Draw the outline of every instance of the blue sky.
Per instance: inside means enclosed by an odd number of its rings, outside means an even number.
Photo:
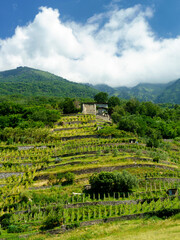
[[[179,64],[180,60],[180,0],[174,0],[79,0],[0,0],[0,71],[16,67],[20,65],[34,67],[51,72],[76,82],[105,83],[114,86],[132,86],[142,82],[167,82],[180,77],[180,68]]]
[[[38,8],[41,6],[45,6],[59,9],[62,18],[67,19],[69,18],[73,20],[81,22],[85,22],[88,18],[95,14],[105,11],[113,1],[109,0],[30,0],[26,1],[22,0],[0,0],[0,37],[3,38],[11,36],[14,32],[17,25],[23,25],[34,19],[34,17],[38,12]],[[154,11],[154,15],[153,19],[149,20],[151,26],[158,36],[163,37],[171,37],[176,36],[180,34],[180,0],[122,0],[118,1],[118,0],[113,2],[121,8],[131,7],[137,4],[141,4],[143,6],[147,6],[152,7]]]

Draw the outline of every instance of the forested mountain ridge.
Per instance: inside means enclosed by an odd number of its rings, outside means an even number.
[[[141,83],[134,87],[117,87],[113,88],[105,84],[100,84],[96,85],[86,84],[77,83],[69,81],[63,78],[47,72],[27,67],[17,67],[19,68],[6,71],[0,72],[0,95],[15,95],[19,94],[23,96],[28,96],[67,97],[92,98],[100,91],[105,92],[109,94],[109,96],[116,96],[123,99],[128,99],[135,98],[140,101],[151,101],[157,103],[169,103],[180,104],[180,79],[164,84]]]
[[[16,69],[0,72],[0,95],[5,95],[20,94],[24,96],[45,96],[68,97],[89,97],[93,98],[98,91],[92,87],[88,86],[78,83],[72,82],[62,78],[50,73],[31,68],[25,67],[19,67]]]
[[[118,96],[119,98],[126,99],[135,98],[139,100],[140,101],[152,101],[156,103],[175,103],[179,104],[180,102],[180,78],[179,80],[170,82],[165,84],[157,84],[145,83],[141,83],[136,86],[131,88],[125,87],[117,87],[113,88],[108,86],[108,85],[103,84],[99,84],[94,86],[97,90],[106,92],[111,96]]]
[[[156,102],[159,103],[173,103],[180,104],[180,79],[179,79],[176,81],[171,85],[165,88],[163,92],[157,97]]]

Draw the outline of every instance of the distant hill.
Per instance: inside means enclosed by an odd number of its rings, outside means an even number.
[[[176,80],[178,81],[172,82],[174,83],[164,89],[164,91],[156,98],[156,102],[159,103],[173,103],[180,104],[180,79]]]
[[[103,84],[95,85],[94,88],[100,91],[102,91],[106,92],[111,96],[118,96],[119,98],[126,99],[135,98],[139,100],[140,101],[151,101],[157,103],[180,103],[180,89],[179,85],[180,83],[180,79],[176,81],[172,81],[166,84],[159,84],[145,83],[141,83],[136,86],[131,88],[125,87],[118,87],[114,88],[110,87],[107,85]]]
[[[93,98],[95,94],[99,91],[87,85],[72,82],[62,78],[50,73],[31,68],[25,67],[19,67],[16,69],[0,72],[0,95],[5,95],[20,94],[24,96],[45,96],[68,97],[82,97],[84,98],[89,97]]]
[[[114,95],[115,93],[115,89],[105,84],[100,84],[92,86],[99,91],[108,93],[108,95]]]
[[[131,88],[125,87],[118,87],[114,88],[109,86],[105,84],[99,84],[94,86],[90,84],[83,84],[72,82],[57,76],[48,72],[26,67],[19,67],[16,69],[0,72],[0,95],[15,95],[19,94],[23,96],[29,96],[68,97],[92,98],[100,91],[107,92],[111,96],[118,96],[119,98],[126,99],[135,98],[141,101],[152,101],[156,103],[175,103],[180,104],[180,79],[170,82],[166,84],[161,84],[141,83],[136,86]]]

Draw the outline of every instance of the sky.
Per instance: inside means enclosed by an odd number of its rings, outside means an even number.
[[[180,0],[77,0],[0,0],[0,71],[8,70],[21,66],[26,66],[50,72],[72,81],[95,84],[107,84],[112,87],[121,86],[126,86],[131,87],[141,83],[165,83],[180,78]]]

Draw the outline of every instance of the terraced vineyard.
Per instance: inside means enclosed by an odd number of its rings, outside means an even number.
[[[115,128],[111,123],[91,115],[72,115],[62,117],[49,132],[49,135],[40,143],[29,145],[22,144],[6,145],[1,141],[0,148],[1,152],[0,159],[0,215],[1,227],[0,231],[2,238],[10,238],[14,239],[20,235],[27,235],[31,237],[42,232],[46,233],[48,228],[52,228],[51,233],[62,233],[69,229],[80,226],[84,226],[123,219],[141,218],[154,215],[161,216],[164,214],[171,215],[180,212],[180,198],[178,194],[180,191],[180,143],[177,141],[162,141],[159,148],[148,148],[144,139],[139,138],[131,133],[118,130],[118,137],[115,137],[111,134],[104,134],[102,130],[108,128]],[[122,172],[124,169],[138,178],[138,187],[134,188],[130,193],[118,192],[102,194],[94,194],[89,191],[89,178],[93,173],[102,171],[111,172],[115,171]],[[176,195],[169,196],[168,189],[176,189]],[[45,225],[48,221],[49,226]],[[52,222],[51,219],[57,220]]]

